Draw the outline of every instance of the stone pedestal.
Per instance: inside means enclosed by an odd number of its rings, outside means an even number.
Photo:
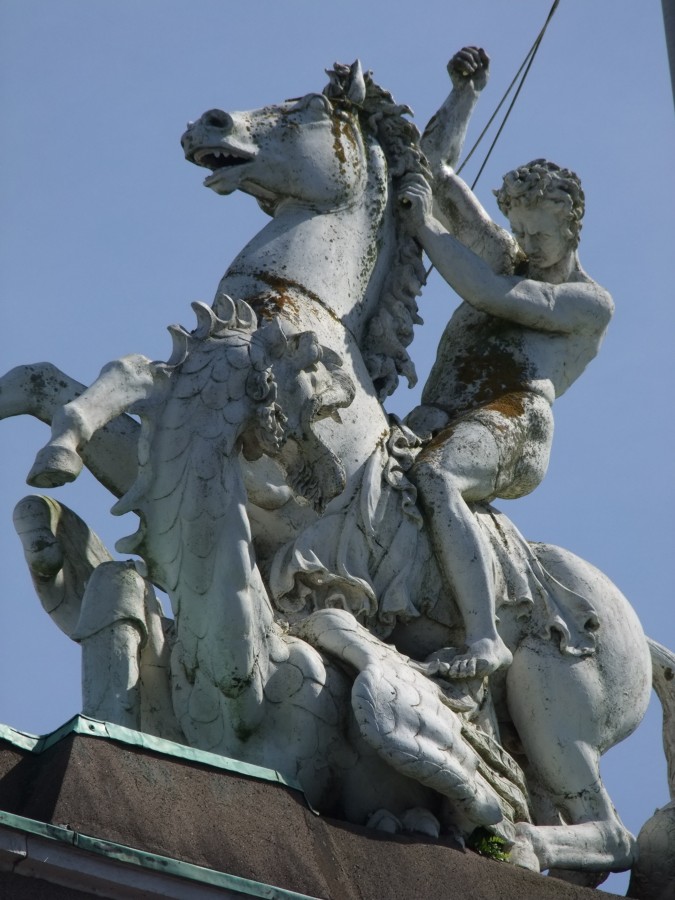
[[[610,895],[575,887],[458,850],[447,842],[418,837],[392,837],[318,816],[308,807],[302,793],[273,772],[258,769],[79,716],[55,734],[38,740],[4,727],[0,737],[0,898],[77,898],[81,896],[189,898],[260,897],[287,900],[300,897],[333,900],[510,900],[579,900]]]

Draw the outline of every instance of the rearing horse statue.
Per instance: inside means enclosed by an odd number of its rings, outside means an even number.
[[[220,195],[240,190],[252,195],[273,220],[249,242],[230,265],[217,290],[213,311],[220,313],[218,297],[228,295],[248,302],[262,322],[273,319],[294,332],[312,329],[320,343],[336,352],[357,389],[350,411],[341,422],[323,421],[316,426],[344,469],[346,480],[361,467],[390,429],[380,401],[395,389],[400,373],[414,383],[414,367],[406,350],[418,318],[416,300],[424,279],[420,250],[398,225],[397,207],[393,200],[392,179],[413,171],[426,171],[414,126],[406,119],[407,107],[397,105],[356,63],[352,66],[335,65],[325,92],[248,112],[209,111],[189,127],[181,140],[188,160],[214,170],[204,183]],[[49,423],[55,410],[80,394],[84,386],[48,364],[13,369],[0,383],[0,417],[29,413]],[[119,496],[129,487],[135,473],[136,424],[130,418],[113,421],[84,448],[84,463],[106,487]],[[262,509],[276,509],[291,498],[282,485],[285,476],[266,463],[248,474],[247,485]],[[307,510],[294,513],[305,525]]]
[[[176,631],[170,650],[173,710],[186,740],[295,769],[314,796],[323,797],[321,762],[324,751],[343,761],[356,744],[364,764],[356,794],[376,777],[388,786],[376,800],[403,815],[406,808],[433,805],[437,795],[452,799],[460,829],[499,821],[505,790],[517,808],[514,859],[532,868],[579,868],[629,867],[635,850],[598,778],[598,755],[638,726],[648,698],[651,657],[661,675],[675,659],[646,640],[630,607],[608,580],[570,553],[543,545],[529,548],[488,509],[477,510],[497,544],[519,550],[524,565],[543,572],[532,588],[532,616],[504,603],[502,635],[514,652],[514,664],[494,686],[494,710],[485,719],[514,729],[532,768],[531,784],[543,798],[532,822],[519,787],[487,784],[481,755],[467,749],[466,719],[482,700],[449,697],[439,654],[458,634],[451,604],[442,605],[440,578],[401,461],[415,440],[391,425],[380,404],[401,375],[415,378],[406,349],[417,317],[415,299],[424,276],[418,249],[398,228],[391,179],[425,167],[413,131],[399,106],[355,65],[334,67],[326,92],[246,113],[206,112],[182,137],[187,159],[212,171],[204,183],[222,195],[239,189],[253,195],[273,220],[238,254],[221,281],[212,310],[199,309],[196,332],[176,335],[178,349],[166,367],[135,357],[111,366],[89,390],[46,364],[17,368],[0,380],[0,417],[28,413],[54,424],[52,440],[38,457],[30,478],[37,486],[55,486],[76,477],[83,463],[123,501],[117,511],[138,510],[145,524],[125,550],[141,552],[152,579],[175,599]],[[273,746],[275,728],[290,715],[304,721],[305,713],[331,726],[290,746]],[[184,503],[169,504],[177,481],[163,463],[196,459],[191,448],[203,438],[208,448],[195,469],[183,464],[179,476],[192,485]],[[273,380],[282,396],[302,395],[299,419],[287,425],[274,405]],[[559,583],[569,605],[559,612],[534,596],[546,579]],[[593,638],[576,656],[563,646],[575,615]],[[149,582],[125,569],[122,587],[148,601]],[[27,553],[44,584],[58,572],[36,569],[44,562],[26,527]],[[212,541],[198,523],[202,514],[228,511]],[[406,718],[400,742],[388,722],[419,707],[419,721]],[[193,565],[187,585],[179,560],[204,553],[204,571]],[[182,426],[170,439],[167,409],[186,411]],[[141,434],[135,420],[120,414],[129,408],[146,416],[151,431]],[[292,632],[277,620],[268,593],[292,620]],[[346,814],[367,819],[371,796]],[[208,411],[191,425],[187,414],[199,401]],[[69,601],[74,618],[84,590],[77,584]],[[384,508],[391,535],[372,529]],[[221,338],[232,352],[227,365],[217,356]],[[212,428],[223,418],[227,424],[222,441]],[[512,773],[518,768],[504,756],[497,766]],[[266,363],[256,356],[260,341],[271,355]],[[294,348],[289,362],[273,347]],[[274,328],[276,339],[263,342],[262,331]],[[151,639],[153,611],[143,626]],[[357,722],[357,741],[344,739]]]

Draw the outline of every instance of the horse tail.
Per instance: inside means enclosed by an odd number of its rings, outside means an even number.
[[[652,683],[655,691],[661,703],[663,712],[663,741],[668,771],[668,780],[671,799],[675,800],[675,654],[652,639],[648,638],[653,670]]]

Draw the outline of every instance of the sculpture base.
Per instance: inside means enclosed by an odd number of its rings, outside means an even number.
[[[477,900],[579,900],[610,895],[569,885],[453,848],[448,841],[386,835],[315,815],[307,806],[303,794],[274,773],[78,716],[53,735],[37,739],[0,725],[0,897],[57,899],[83,896],[184,898],[263,897],[284,900],[301,897],[331,900],[448,900],[449,896]]]

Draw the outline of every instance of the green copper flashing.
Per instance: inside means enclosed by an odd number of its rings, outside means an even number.
[[[280,784],[292,789],[302,791],[300,785],[292,779],[284,776],[280,772],[194,748],[121,726],[97,720],[81,715],[76,715],[58,729],[46,735],[36,736],[15,730],[9,726],[0,724],[0,739],[22,749],[35,753],[40,753],[57,743],[70,734],[77,734],[107,739],[142,748],[155,752],[243,775],[249,777]]]
[[[91,837],[61,826],[48,824],[0,810],[0,825],[17,832],[67,844],[85,851],[103,856],[112,860],[215,887],[229,890],[264,900],[317,900],[317,898],[252,880],[143,851],[117,843]]]
[[[40,742],[41,738],[36,736],[21,732],[7,725],[0,723],[0,740],[10,744],[21,749],[35,752],[36,745]]]

